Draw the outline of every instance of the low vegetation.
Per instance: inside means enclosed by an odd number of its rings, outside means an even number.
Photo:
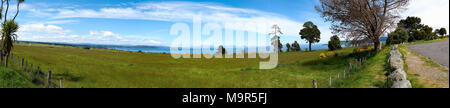
[[[28,76],[25,75],[13,69],[9,68],[5,68],[1,66],[0,67],[0,88],[25,88],[36,87],[36,85],[35,85],[28,80]]]
[[[82,87],[144,87],[159,88],[163,87],[190,88],[200,88],[204,87],[213,88],[221,87],[234,88],[271,88],[275,87],[288,88],[313,88],[312,79],[318,79],[318,88],[327,88],[330,74],[336,75],[348,67],[348,63],[355,58],[368,55],[370,51],[353,53],[353,48],[344,48],[340,50],[333,51],[336,55],[320,59],[320,54],[329,52],[327,49],[310,52],[294,52],[280,53],[278,68],[270,70],[258,70],[259,59],[174,59],[168,54],[142,53],[101,49],[82,50],[84,48],[61,46],[53,46],[38,44],[17,44],[13,53],[18,56],[25,58],[36,66],[40,66],[42,70],[51,69],[54,74],[55,78],[64,78],[64,87],[71,87],[75,88]],[[353,73],[349,73],[349,78],[341,81],[333,87],[355,87],[362,88],[383,87],[384,79],[384,68],[387,51],[384,50],[377,54],[373,53],[364,64],[360,67],[358,72]]]

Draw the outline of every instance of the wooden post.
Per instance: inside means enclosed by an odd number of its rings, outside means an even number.
[[[22,58],[21,65],[22,68],[24,65],[24,58]]]
[[[351,71],[351,67],[352,69],[351,65],[352,66],[350,62],[349,65],[348,69],[349,71],[348,70],[349,74]]]
[[[343,78],[346,78],[346,70],[344,68]]]
[[[330,72],[329,79],[329,87],[333,86],[332,85],[332,74]]]
[[[313,79],[313,88],[317,88],[317,79]]]
[[[31,64],[29,71],[29,73],[31,73],[33,69],[33,64]]]
[[[52,73],[50,69],[48,72],[47,83],[49,89],[51,85],[51,75]]]
[[[25,73],[27,69],[27,64],[25,64],[24,71],[25,69]]]
[[[17,56],[17,59],[16,59],[18,67],[20,67],[20,58],[21,57]]]
[[[341,79],[340,78],[340,73],[337,73],[337,80]]]
[[[37,66],[36,74],[39,75],[40,73],[40,68],[41,67]]]
[[[63,78],[58,79],[60,80],[60,88],[63,88]]]

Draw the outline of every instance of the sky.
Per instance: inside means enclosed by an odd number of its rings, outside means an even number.
[[[321,32],[321,41],[318,43],[327,43],[332,35],[330,28],[331,24],[327,22],[315,11],[314,6],[319,4],[319,0],[187,0],[183,1],[163,0],[27,0],[20,6],[20,14],[16,20],[20,26],[18,40],[23,41],[55,42],[78,43],[104,44],[119,45],[155,45],[168,46],[178,36],[170,35],[171,26],[177,23],[186,23],[192,26],[192,20],[194,15],[201,15],[202,20],[202,24],[211,23],[217,23],[221,24],[232,23],[254,23],[275,24],[279,25],[283,34],[280,39],[282,43],[291,43],[295,41],[305,44],[306,40],[301,40],[298,34],[304,22],[311,21],[318,26]],[[402,18],[409,16],[416,16],[422,18],[422,23],[429,25],[434,28],[446,27],[449,31],[449,0],[412,0],[406,11],[402,13]],[[9,15],[15,13],[15,0],[13,0]],[[238,27],[234,29],[243,29],[246,27]]]

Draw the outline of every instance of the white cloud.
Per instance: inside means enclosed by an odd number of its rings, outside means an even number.
[[[449,0],[412,0],[410,4],[408,9],[403,17],[405,18],[408,16],[416,16],[421,18],[423,24],[429,25],[434,28],[439,28],[444,27],[448,29],[449,29]]]
[[[64,28],[60,27],[55,25],[37,24],[28,24],[26,25],[21,25],[19,29],[19,32],[42,32],[49,33],[64,34],[72,31],[70,30],[62,29]]]
[[[158,21],[181,22],[191,22],[194,15],[202,14],[202,23],[214,22],[224,25],[227,23],[238,24],[256,24],[252,27],[256,27],[260,24],[266,26],[260,32],[268,33],[270,26],[277,23],[285,33],[285,35],[292,36],[298,36],[298,32],[302,25],[302,23],[292,20],[281,15],[255,10],[229,7],[213,4],[205,3],[183,2],[147,2],[143,3],[132,4],[131,7],[124,7],[92,9],[67,8],[57,9],[37,9],[33,8],[28,10],[36,12],[40,15],[49,17],[52,19],[79,18],[100,18],[123,19],[155,20]],[[233,28],[240,30],[245,30],[249,27],[242,27]]]
[[[66,30],[62,28],[54,25],[43,26],[39,24],[30,24],[32,25],[27,25],[25,30],[21,30],[19,33],[19,40],[24,41],[28,41],[51,42],[56,42],[79,43],[101,44],[116,45],[161,45],[164,43],[159,41],[151,39],[150,37],[142,36],[121,36],[120,34],[114,33],[110,31],[90,31],[89,34],[85,35],[78,35],[62,33],[54,32],[49,32],[49,30],[56,30],[60,29],[64,30]],[[46,29],[37,29],[39,28],[48,28]],[[54,28],[58,28],[58,29],[54,29]]]
[[[90,35],[93,36],[99,36],[99,38],[109,38],[111,37],[117,39],[122,39],[122,37],[118,34],[116,34],[110,31],[90,31]]]

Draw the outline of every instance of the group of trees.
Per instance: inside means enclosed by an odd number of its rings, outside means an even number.
[[[320,31],[316,25],[310,21],[307,21],[309,22],[304,23],[303,27],[304,28],[299,31],[300,38],[306,40],[307,43],[309,43],[309,51],[312,51],[311,45],[314,43],[320,42],[320,36],[321,32]],[[280,37],[278,36],[279,34],[283,34],[280,29],[277,25],[274,25],[272,26],[273,32],[269,33],[270,35],[274,35],[274,37],[272,39],[273,43],[272,44],[273,46],[278,45],[279,50],[277,51],[282,52],[282,47],[283,47],[280,41]],[[339,37],[336,35],[332,37],[331,38],[329,44],[329,49],[332,50],[340,49],[342,48],[341,46]],[[301,48],[298,42],[296,41],[292,44],[286,43],[286,51],[289,52],[301,51]]]
[[[301,48],[298,42],[296,41],[294,41],[294,43],[292,45],[288,43],[286,43],[286,48],[287,50],[285,51],[290,52],[294,52],[301,51]]]
[[[381,41],[380,39],[381,35],[394,28],[397,20],[401,17],[400,13],[407,9],[410,0],[320,0],[320,5],[316,6],[316,9],[326,21],[331,22],[332,24],[331,28],[334,34],[338,34],[344,36],[348,40],[355,42],[366,40],[371,41],[377,51],[381,51]],[[435,34],[446,35],[446,29],[441,29],[433,31],[432,27],[420,25],[420,18],[410,17],[405,20],[402,20],[398,23],[399,27],[393,32],[389,34],[390,41],[397,43],[402,42],[436,38]],[[307,22],[302,26],[304,27],[299,33],[302,39],[306,39],[310,46],[309,48],[311,52],[311,44],[319,42],[320,38],[320,32],[312,22]],[[330,50],[339,49],[338,40],[339,37],[333,36],[329,43]]]
[[[442,36],[447,34],[446,30],[445,28],[437,29],[433,32],[433,28],[427,25],[421,24],[421,19],[422,18],[409,16],[406,19],[400,20],[397,26],[396,30],[388,34],[387,44],[398,44],[408,42],[413,42],[419,40],[430,40],[437,39],[439,34],[440,35]]]
[[[393,27],[398,18],[400,18],[400,12],[404,10],[408,5],[410,0],[320,0],[320,5],[315,7],[316,9],[326,21],[332,22],[332,29],[335,34],[339,34],[347,37],[347,40],[356,41],[364,40],[368,40],[372,41],[377,51],[381,51],[381,43],[380,36]]]
[[[14,47],[13,44],[17,39],[18,35],[16,34],[17,30],[18,32],[19,26],[15,20],[19,13],[20,5],[20,4],[24,2],[26,0],[16,0],[16,12],[13,18],[12,19],[8,19],[8,14],[10,6],[10,2],[13,0],[1,0],[0,13],[0,20],[4,20],[3,21],[1,24],[2,28],[1,33],[2,33],[0,42],[1,48],[1,52],[0,52],[2,57],[0,57],[3,61],[4,58],[5,63],[5,67],[9,66],[8,65],[8,56],[9,56],[12,49]],[[4,12],[4,7],[6,3],[6,9]]]

